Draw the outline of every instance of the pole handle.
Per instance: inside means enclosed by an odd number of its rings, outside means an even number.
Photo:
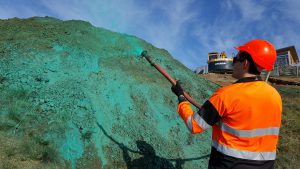
[[[170,75],[159,65],[153,61],[151,57],[147,54],[147,51],[143,51],[141,54],[142,57],[145,57],[148,62],[153,66],[166,78],[167,78],[172,85],[176,85],[176,80]],[[188,94],[188,93],[184,91],[184,95],[186,99],[196,107],[199,109],[203,108]]]

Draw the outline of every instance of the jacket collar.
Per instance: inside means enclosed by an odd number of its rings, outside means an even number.
[[[248,77],[242,78],[236,81],[235,83],[241,83],[250,82],[259,81],[263,81],[261,77],[262,76],[254,76],[252,77]]]

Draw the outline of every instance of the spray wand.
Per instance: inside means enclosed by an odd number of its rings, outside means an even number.
[[[159,65],[153,61],[151,57],[147,54],[147,51],[143,51],[141,54],[142,57],[145,57],[148,62],[153,66],[164,76],[169,80],[172,85],[176,85],[176,80],[171,76]],[[199,109],[201,109],[201,106],[192,98],[191,97],[188,93],[184,91],[184,95],[186,99],[196,107]]]

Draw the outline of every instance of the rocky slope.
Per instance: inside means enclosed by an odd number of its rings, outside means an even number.
[[[156,48],[143,40],[136,37],[109,31],[102,28],[97,28],[86,22],[73,20],[63,21],[53,18],[45,18],[35,17],[27,19],[18,19],[0,20],[0,158],[0,167],[5,168],[143,168],[164,168],[206,168],[208,160],[207,155],[210,151],[210,130],[198,135],[191,135],[176,112],[177,99],[171,92],[169,82],[144,59],[139,56],[142,50],[147,50],[154,60],[173,76],[184,82],[184,86],[198,103],[202,104],[218,86],[196,75],[177,61],[173,59],[167,51]]]

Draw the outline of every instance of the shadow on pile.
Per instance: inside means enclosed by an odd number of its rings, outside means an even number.
[[[182,165],[187,161],[198,160],[206,158],[210,157],[209,156],[209,155],[210,154],[199,157],[183,159],[181,158],[171,159],[167,159],[156,155],[155,149],[148,143],[146,141],[140,140],[136,140],[136,144],[139,150],[138,151],[130,149],[130,148],[124,145],[124,144],[117,141],[105,131],[103,127],[97,122],[98,127],[101,129],[105,136],[109,138],[112,141],[119,146],[123,153],[123,158],[125,162],[128,169],[136,169],[140,168],[149,169],[182,169]],[[129,157],[129,152],[140,154],[142,157],[135,159],[132,160],[130,156]],[[174,166],[172,162],[176,162]]]

